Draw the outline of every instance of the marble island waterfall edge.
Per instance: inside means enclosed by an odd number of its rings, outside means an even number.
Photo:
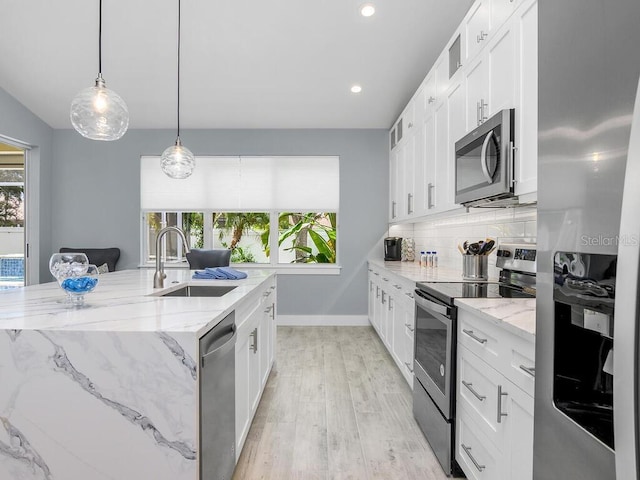
[[[193,333],[138,332],[26,331],[6,330],[0,339],[0,480],[43,479],[47,480],[116,479],[193,480],[197,478],[197,366],[195,362],[197,339]]]

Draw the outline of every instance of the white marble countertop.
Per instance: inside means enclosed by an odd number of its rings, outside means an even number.
[[[154,270],[140,269],[113,272],[101,275],[96,289],[85,297],[85,306],[73,308],[60,301],[67,297],[56,282],[0,291],[0,330],[61,330],[127,332],[191,332],[201,336],[257,287],[275,273],[265,270],[250,270],[247,280],[191,280],[192,271],[185,270],[166,270],[165,289],[152,289]],[[238,287],[221,297],[162,297],[157,294],[174,290],[186,285],[232,285]]]
[[[509,298],[489,299],[484,298],[466,299],[455,299],[455,304],[460,308],[468,311],[479,317],[491,322],[516,334],[527,340],[535,341],[536,313],[536,299]]]
[[[408,279],[415,282],[426,282],[430,281],[437,282],[460,282],[464,281],[462,277],[462,270],[444,267],[430,268],[426,268],[420,267],[418,262],[385,261],[377,259],[369,259],[368,262],[386,269],[390,272]],[[488,281],[497,281],[497,278],[488,277]]]

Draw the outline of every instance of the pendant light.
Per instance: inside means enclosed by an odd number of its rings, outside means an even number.
[[[195,166],[195,159],[193,154],[189,149],[182,145],[180,138],[180,41],[181,37],[180,33],[181,19],[181,1],[178,0],[178,16],[177,69],[178,73],[177,106],[177,136],[175,144],[164,151],[161,157],[161,167],[164,173],[168,176],[175,179],[183,179],[189,177],[192,173]]]
[[[99,0],[99,71],[95,82],[95,86],[84,89],[75,96],[71,104],[70,116],[73,127],[83,136],[92,140],[110,141],[119,139],[126,133],[129,123],[129,114],[127,106],[123,99],[114,91],[108,89],[102,76],[102,0]]]

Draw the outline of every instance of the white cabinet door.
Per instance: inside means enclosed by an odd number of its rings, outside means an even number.
[[[466,124],[465,133],[473,130],[488,118],[484,113],[487,108],[489,97],[488,93],[489,73],[488,64],[485,55],[481,55],[473,61],[465,71],[466,97]]]
[[[446,171],[447,180],[444,185],[444,190],[441,197],[439,211],[444,211],[454,209],[458,206],[455,203],[455,142],[466,134],[466,114],[465,103],[466,99],[465,90],[465,85],[461,82],[451,86],[447,96],[448,112],[446,156],[437,159],[445,165],[438,165],[436,169]],[[442,188],[442,182],[438,182]]]
[[[405,309],[402,301],[396,301],[396,297],[389,297],[390,305],[392,314],[391,319],[391,329],[393,330],[392,339],[392,354],[394,359],[401,370],[403,369],[406,356],[406,343],[404,338],[404,334]]]
[[[259,342],[262,335],[262,326],[259,320],[255,323],[256,325],[250,334],[249,345],[249,395],[251,411],[251,418],[257,407],[259,401],[261,390],[261,380],[260,357],[259,353],[260,349],[260,345]]]
[[[249,361],[250,357],[249,346],[250,343],[248,335],[237,339],[235,350],[235,404],[236,426],[236,455],[239,456],[251,423],[251,411],[249,387],[250,378],[249,377]]]
[[[491,0],[491,24],[492,28],[497,28],[506,22],[509,17],[513,12],[517,2],[517,0]]]
[[[436,134],[435,115],[433,111],[429,111],[422,126],[424,142],[424,158],[422,174],[422,184],[423,194],[420,198],[422,202],[422,213],[427,214],[432,213],[437,208],[436,199],[436,185],[437,181],[436,176]]]
[[[518,105],[516,112],[516,143],[518,148],[516,152],[515,193],[519,195],[531,194],[537,191],[537,169],[538,153],[537,149],[538,121],[538,59],[538,17],[537,12],[538,4],[537,0],[530,0],[523,3],[514,14],[513,20],[517,34],[518,54],[516,58],[519,78]]]
[[[390,159],[389,184],[389,221],[394,222],[398,220],[400,211],[399,198],[401,194],[400,189],[401,191],[400,184],[401,180],[399,176],[402,161],[404,153],[403,147],[398,146],[391,152]]]
[[[260,388],[262,389],[266,383],[270,371],[271,361],[271,338],[272,334],[271,321],[271,305],[270,301],[265,301],[263,304],[263,311],[261,316],[258,343],[258,351],[260,367]]]
[[[490,7],[489,0],[478,0],[472,6],[467,16],[464,21],[465,25],[466,43],[466,59],[471,60],[480,50],[485,45],[489,34],[490,26]]]
[[[425,144],[425,130],[423,122],[424,115],[420,115],[420,124],[415,126],[409,140],[409,144],[412,151],[412,170],[406,172],[405,183],[410,204],[408,205],[409,217],[416,217],[428,213],[425,209],[425,202],[426,186],[423,182],[425,174],[426,163]]]
[[[489,87],[488,98],[488,105],[485,109],[486,116],[489,117],[503,109],[516,107],[516,94],[518,82],[518,73],[516,61],[517,35],[512,23],[508,23],[498,30],[487,46],[485,58],[488,65],[489,78],[488,83]]]
[[[502,389],[505,394],[501,407],[506,415],[503,419],[506,440],[503,450],[503,465],[505,470],[501,478],[506,479],[531,480],[533,469],[533,438],[534,416],[534,399],[510,382],[506,382]]]
[[[450,201],[451,190],[453,187],[453,165],[448,158],[449,153],[448,142],[448,102],[444,101],[436,107],[434,112],[435,140],[435,157],[434,161],[435,177],[435,186],[433,192],[435,196],[435,207],[434,211],[438,212],[446,210],[446,206]]]

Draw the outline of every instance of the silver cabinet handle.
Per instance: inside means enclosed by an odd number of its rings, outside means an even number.
[[[480,110],[480,103],[478,100],[477,104],[477,108],[476,112],[477,116],[477,125],[479,126],[481,123],[480,117],[481,119]]]
[[[457,61],[456,64],[456,68],[458,69],[462,67],[462,65],[461,61]]]
[[[395,218],[396,216],[396,202],[394,201],[392,201],[392,218]]]
[[[383,276],[383,280],[386,282],[388,282],[388,278],[384,277]]]
[[[381,293],[382,297],[381,302],[383,304],[387,303],[386,302],[385,298],[386,292],[383,290]]]
[[[485,40],[488,34],[481,30],[479,35],[477,35],[477,43],[481,43],[480,42]]]
[[[412,325],[405,323],[405,326],[409,331],[414,332],[415,329],[414,328]]]
[[[253,351],[254,354],[256,354],[258,349],[258,331],[257,327],[251,332],[250,336],[253,337],[253,342],[250,346],[250,347]]]
[[[272,320],[275,320],[275,303],[272,303],[271,312],[271,316]]]
[[[392,303],[393,297],[389,296],[388,301],[388,310],[391,311],[393,307],[392,308]]]
[[[485,108],[488,107],[488,104],[484,102],[484,99],[481,99],[480,102],[480,123],[482,123],[487,120],[488,117],[485,114]]]
[[[413,127],[413,123],[411,122],[409,122],[408,127],[408,128],[412,128]]]
[[[408,198],[407,209],[407,214],[412,214],[413,212],[413,194],[409,193],[408,195],[407,193]]]
[[[498,384],[498,389],[497,410],[497,423],[501,423],[502,419],[502,417],[504,417],[508,416],[508,414],[502,412],[502,397],[508,395],[508,393],[502,391],[502,386]]]
[[[463,381],[462,382],[462,383],[476,398],[482,402],[486,399],[486,396],[482,395],[481,395],[471,386],[474,384]]]
[[[508,148],[508,149],[510,172],[510,178],[511,186],[515,186],[517,182],[516,178],[515,159],[515,154],[517,149],[511,141]]]
[[[271,286],[269,287],[271,290],[275,290],[276,288],[276,286]]]
[[[370,272],[374,271],[370,268],[367,270]]]
[[[405,295],[412,299],[414,299],[414,295],[412,293],[406,292],[405,291]]]
[[[414,370],[413,369],[410,363],[408,362],[404,362],[410,372],[413,373]]]
[[[268,306],[264,311],[264,313],[270,313],[270,311],[272,307],[273,306]]]
[[[486,468],[486,466],[479,464],[477,460],[475,459],[471,453],[471,448],[464,445],[464,444],[460,444],[465,452],[471,460],[476,468],[481,472]]]
[[[376,299],[380,297],[380,290],[378,286],[376,286]]]
[[[433,183],[428,183],[427,188],[427,205],[428,209],[430,209],[434,207],[432,191],[434,187]]]
[[[269,291],[267,291],[263,293],[263,297],[267,297],[273,292]]]
[[[436,99],[432,96],[429,96],[428,100],[428,104],[432,104],[435,100]]]
[[[397,284],[392,285],[397,289],[401,289],[402,287],[399,285]]]
[[[469,330],[463,329],[463,332],[476,341],[481,344],[485,344],[487,341],[487,339],[485,338],[481,338],[475,335],[473,331],[474,330]]]
[[[535,377],[535,368],[533,367],[528,367],[524,365],[520,365],[519,368],[528,374],[532,377]]]
[[[380,275],[379,272],[374,272],[374,275],[379,276]]]

